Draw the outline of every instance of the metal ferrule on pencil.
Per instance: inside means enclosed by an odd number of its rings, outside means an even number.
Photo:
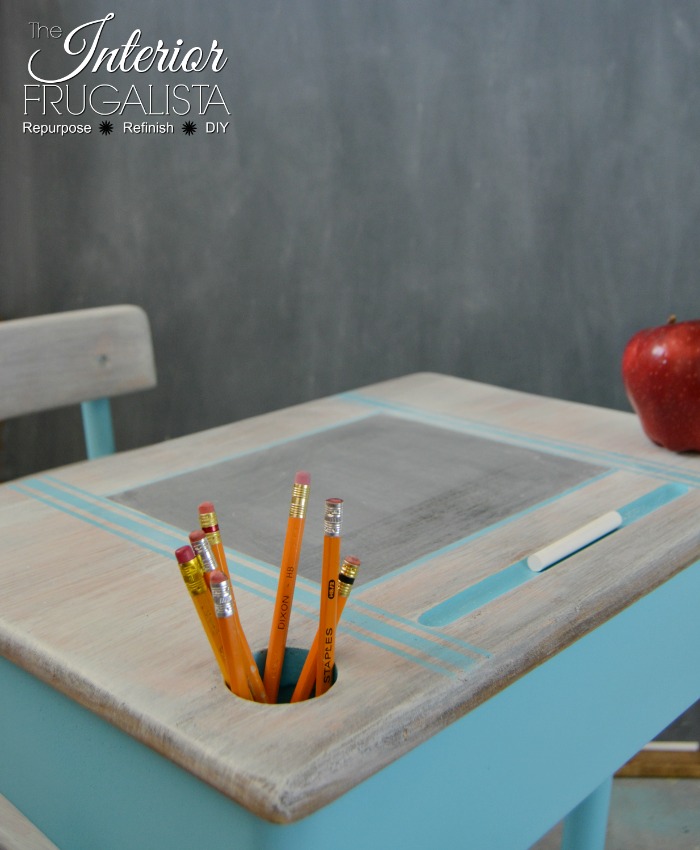
[[[204,512],[199,514],[200,524],[201,528],[207,532],[211,531],[218,530],[218,520],[216,512]]]
[[[233,599],[228,581],[224,581],[219,584],[211,584],[211,593],[217,618],[232,617],[234,612],[233,605]]]
[[[208,538],[204,538],[192,541],[192,545],[194,550],[201,560],[202,568],[204,572],[211,572],[219,568],[212,551],[210,542]]]
[[[203,528],[211,544],[214,545],[221,544],[222,540],[220,532],[218,529],[213,531],[205,528]]]
[[[339,570],[338,597],[345,597],[349,596],[359,568],[357,564],[352,563],[345,559]]]
[[[200,561],[196,558],[180,565],[181,574],[189,592],[193,596],[206,592],[206,586],[204,581]]]
[[[292,518],[301,519],[305,519],[308,496],[310,489],[309,484],[301,484],[294,482],[290,504],[289,516]]]
[[[324,535],[331,537],[341,537],[341,531],[343,512],[343,500],[335,498],[326,500],[325,506],[324,525]]]

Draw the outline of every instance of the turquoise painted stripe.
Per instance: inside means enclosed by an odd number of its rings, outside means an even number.
[[[90,516],[86,516],[78,511],[64,504],[56,504],[54,498],[34,491],[28,486],[11,483],[6,486],[22,494],[51,507],[79,519],[83,522],[109,532],[130,542],[136,542],[141,546],[146,549],[159,554],[164,554],[163,547],[141,540],[134,540],[133,535],[122,530],[113,528],[105,529],[104,522]],[[34,479],[28,479],[25,483],[29,485],[34,483]]]
[[[523,559],[469,587],[423,613],[419,618],[420,624],[428,626],[446,626],[493,601],[501,596],[533,579],[536,574],[531,571]]]
[[[447,414],[429,413],[409,405],[375,399],[356,392],[346,392],[337,396],[358,403],[362,403],[376,409],[391,412],[411,419],[465,433],[511,444],[528,447],[548,453],[574,458],[587,462],[640,473],[654,477],[684,482],[691,486],[700,486],[700,474],[678,469],[672,469],[652,461],[643,461],[626,454],[605,450],[598,450],[563,441],[512,431],[504,427],[465,418],[454,417]]]
[[[442,647],[431,644],[428,657],[423,658],[394,646],[384,643],[379,639],[379,635],[373,636],[353,629],[352,633],[354,638],[370,644],[384,650],[388,650],[392,653],[424,668],[445,676],[454,677],[460,670],[446,669],[438,663],[442,660],[440,651]],[[462,655],[457,666],[462,670],[469,669],[477,663],[475,659]],[[338,631],[342,630],[345,621],[351,611],[347,605]],[[339,644],[342,638],[338,637]]]
[[[182,537],[182,530],[156,517],[145,514],[119,502],[115,502],[111,497],[96,495],[50,474],[45,474],[38,478],[29,480],[44,482],[53,486],[55,491],[65,496],[70,493],[77,502],[91,507],[98,504],[103,506],[110,515],[117,513],[124,516],[135,526],[139,524],[143,525],[150,533],[153,528],[160,528],[168,534],[176,532]]]
[[[55,483],[55,491],[61,495],[84,505],[83,510],[92,511],[92,505],[100,505],[105,514],[109,514],[110,521],[114,523],[119,516],[119,522],[136,530],[139,525],[143,526],[144,532],[149,535],[157,528],[165,535],[169,547],[165,553],[169,555],[185,541],[182,529],[150,515],[146,515],[108,497],[97,496],[47,474],[39,480]],[[243,575],[249,582],[260,584],[275,595],[277,578],[279,568],[233,548],[225,546],[227,560],[234,564],[239,575]],[[318,594],[318,584],[302,576],[297,576],[297,593],[300,587],[310,593]],[[252,570],[247,564],[253,564]],[[164,551],[161,546],[157,551]],[[173,541],[177,541],[173,548]]]
[[[343,614],[342,622],[351,624],[371,633],[377,633],[379,625],[379,632],[383,637],[396,639],[396,635],[401,634],[401,643],[408,647],[424,654],[429,658],[436,656],[442,661],[458,669],[470,668],[478,659],[465,656],[462,652],[456,651],[447,646],[436,647],[434,640],[426,638],[419,634],[403,631],[399,632],[393,628],[387,631],[382,623],[358,609],[351,607],[348,603]],[[435,652],[439,648],[439,654]]]
[[[465,589],[424,612],[418,619],[421,624],[430,627],[439,627],[448,625],[531,580],[535,580],[542,573],[536,573],[528,569],[526,559],[523,559]],[[661,507],[688,493],[691,488],[680,484],[669,484],[658,488],[618,509],[623,519],[622,527],[630,525]]]
[[[657,489],[618,509],[623,521],[621,525],[626,526],[633,523],[672,501],[688,493],[691,488],[683,484],[671,483]]]
[[[415,629],[422,626],[414,619],[410,619],[407,617],[402,617],[394,613],[389,613],[384,609],[366,602],[358,597],[358,595],[355,591],[348,604],[359,610],[366,611],[375,616],[384,617],[389,616],[393,622]],[[454,635],[445,633],[440,635],[441,639],[448,643],[472,653],[487,658],[491,658],[492,654],[481,648],[459,638]],[[423,632],[427,635],[435,636],[435,630],[431,628],[426,628]]]
[[[87,494],[83,495],[73,487],[70,492],[43,478],[24,479],[21,484],[7,485],[14,489],[90,524],[148,550],[172,559],[174,550],[188,542],[182,530],[161,522],[153,525],[141,514],[107,500]],[[246,588],[256,595],[266,599],[274,598],[276,591],[276,580],[273,576],[246,565],[241,559],[245,556],[249,562],[254,560],[226,547],[227,559],[230,558],[238,577],[246,581],[250,586]],[[268,570],[272,569],[269,565],[259,562]]]
[[[172,559],[174,550],[183,544],[183,531],[158,520],[154,525],[144,515],[104,498],[85,493],[74,487],[67,488],[44,477],[29,479],[8,485],[15,490],[89,524],[148,550]],[[361,615],[353,616],[352,604],[348,604],[343,620],[356,638],[384,648],[423,666],[452,676],[455,667],[463,670],[473,664],[475,660],[449,647],[436,643],[434,632],[428,638],[414,634],[397,623]],[[246,581],[246,591],[272,602],[276,596],[277,578],[270,565],[226,547],[227,557],[236,576]],[[308,581],[308,586],[299,585],[295,593],[296,600],[306,604],[310,611],[298,606],[294,612],[308,618],[315,618],[318,601],[318,586]],[[390,641],[424,653],[427,657],[422,659],[385,642]],[[353,625],[374,632],[374,637],[355,631]],[[470,648],[473,653],[484,655],[488,653]],[[388,612],[382,612],[383,618],[392,618]],[[256,569],[248,564],[256,564],[265,569]],[[414,623],[410,623],[412,629],[420,628]]]

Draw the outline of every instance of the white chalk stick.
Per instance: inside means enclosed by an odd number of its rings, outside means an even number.
[[[527,565],[532,571],[539,572],[574,553],[619,527],[622,522],[622,517],[617,511],[611,511],[576,530],[570,534],[534,553],[527,558]]]
[[[696,741],[654,741],[649,743],[642,748],[644,751],[653,752],[696,752],[700,751],[700,743]]]

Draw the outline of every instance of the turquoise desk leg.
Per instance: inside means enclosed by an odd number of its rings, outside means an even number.
[[[82,418],[88,459],[93,459],[114,453],[115,447],[110,402],[108,398],[103,398],[84,402],[81,405]]]
[[[569,814],[565,819],[561,846],[562,850],[604,850],[609,808],[612,786],[612,776],[604,782],[575,808]]]

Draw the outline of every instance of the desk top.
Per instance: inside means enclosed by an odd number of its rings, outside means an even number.
[[[286,823],[313,812],[446,726],[700,557],[700,457],[672,454],[647,442],[634,415],[549,399],[423,372],[97,461],[79,463],[0,487],[0,527],[3,543],[0,649],[4,655],[267,820]],[[172,555],[197,525],[197,504],[208,499],[216,503],[243,626],[253,650],[266,648],[294,471],[304,468],[312,473],[312,490],[288,645],[307,649],[317,627],[323,504],[330,495],[345,499],[343,554],[359,555],[363,564],[337,635],[338,682],[323,697],[294,705],[265,706],[238,699],[225,689]],[[539,574],[526,569],[526,556],[610,510],[619,510],[624,522],[618,530]]]

